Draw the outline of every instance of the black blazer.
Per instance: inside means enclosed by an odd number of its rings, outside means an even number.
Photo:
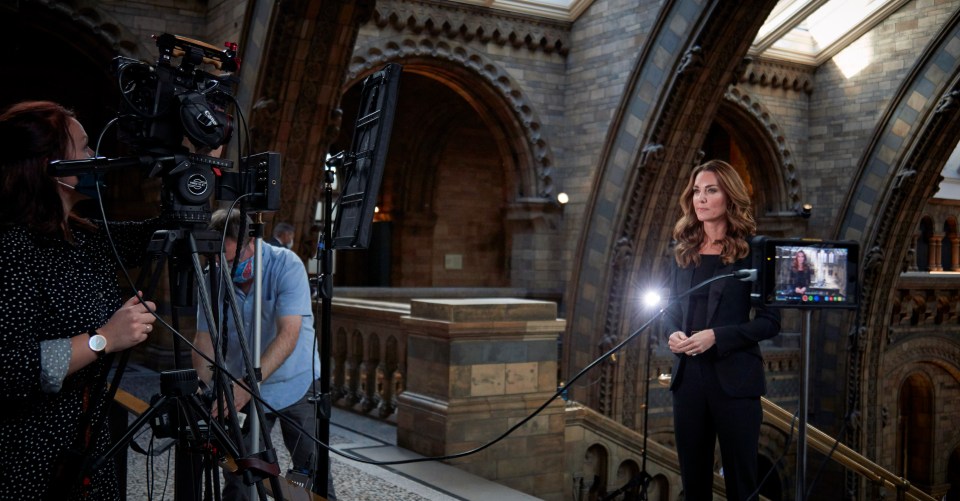
[[[777,310],[756,305],[754,318],[750,316],[752,282],[746,282],[733,278],[717,280],[709,285],[707,325],[714,330],[716,341],[715,367],[720,386],[727,395],[733,397],[758,397],[766,393],[764,367],[758,342],[778,335],[780,328],[780,316]],[[688,297],[672,305],[664,312],[664,325],[667,337],[675,331],[689,332],[687,321],[690,302]],[[671,296],[675,297],[691,288],[694,266],[680,268],[675,262],[671,284]],[[738,270],[751,268],[751,257],[747,257],[728,265],[721,264],[716,270],[714,276],[728,274]],[[680,354],[674,364],[672,373],[671,390],[681,383],[682,368],[688,357]]]

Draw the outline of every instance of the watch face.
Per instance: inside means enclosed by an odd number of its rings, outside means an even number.
[[[90,349],[96,352],[102,352],[105,348],[107,343],[106,338],[101,335],[97,334],[90,337],[88,345],[89,345]]]

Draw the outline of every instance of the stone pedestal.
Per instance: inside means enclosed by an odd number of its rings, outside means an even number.
[[[556,306],[553,302],[499,299],[447,299],[411,300],[411,315],[403,319],[407,337],[408,380],[406,389],[398,398],[397,445],[427,456],[451,455],[474,449],[502,435],[549,399],[557,389],[558,337],[566,322],[556,318]],[[539,414],[505,438],[485,450],[450,462],[462,469],[543,499],[562,499],[563,489],[569,479],[564,467],[564,402],[558,398]]]

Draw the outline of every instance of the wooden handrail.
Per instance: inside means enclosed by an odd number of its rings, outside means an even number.
[[[807,442],[809,446],[847,468],[852,470],[872,482],[903,492],[907,499],[918,501],[938,501],[933,497],[914,486],[906,479],[896,475],[843,444],[811,425],[807,424]],[[795,428],[793,414],[766,398],[761,398],[764,416],[764,420],[786,433],[791,433],[791,427]]]

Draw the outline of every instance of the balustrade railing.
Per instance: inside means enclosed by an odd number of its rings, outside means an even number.
[[[334,405],[382,419],[394,420],[397,406],[397,396],[404,390],[406,378],[406,334],[400,325],[401,316],[409,315],[410,307],[407,303],[342,298],[333,300],[331,328],[332,338],[331,392]]]
[[[404,390],[408,379],[407,354],[407,334],[404,329],[404,318],[410,316],[410,304],[402,298],[400,302],[346,298],[338,298],[333,301],[332,386],[334,405],[389,421],[396,422],[397,398]],[[642,461],[641,434],[608,419],[600,419],[583,408],[569,414],[566,424],[567,450],[566,467],[572,481],[587,482],[588,471],[613,492],[624,479],[624,472],[635,471]],[[960,290],[954,277],[938,278],[925,274],[915,277],[908,273],[902,278],[893,310],[892,329],[957,322],[960,308]],[[904,495],[906,499],[933,501],[933,497],[840,443],[830,458],[874,483],[879,483]],[[792,400],[789,391],[798,376],[798,351],[790,348],[772,348],[764,351],[767,374],[771,382],[772,398],[788,405]],[[650,440],[648,446],[651,453],[648,467],[655,472],[654,488],[662,492],[679,491],[679,475],[670,444],[660,444]],[[792,414],[770,400],[763,399],[764,421],[789,434]],[[808,446],[826,454],[835,446],[834,439],[808,424]],[[668,373],[673,358],[656,356],[652,361],[657,373]],[[652,430],[652,438],[670,430]],[[717,480],[718,493],[722,491],[722,480]],[[653,423],[658,421],[655,416],[650,416]]]

